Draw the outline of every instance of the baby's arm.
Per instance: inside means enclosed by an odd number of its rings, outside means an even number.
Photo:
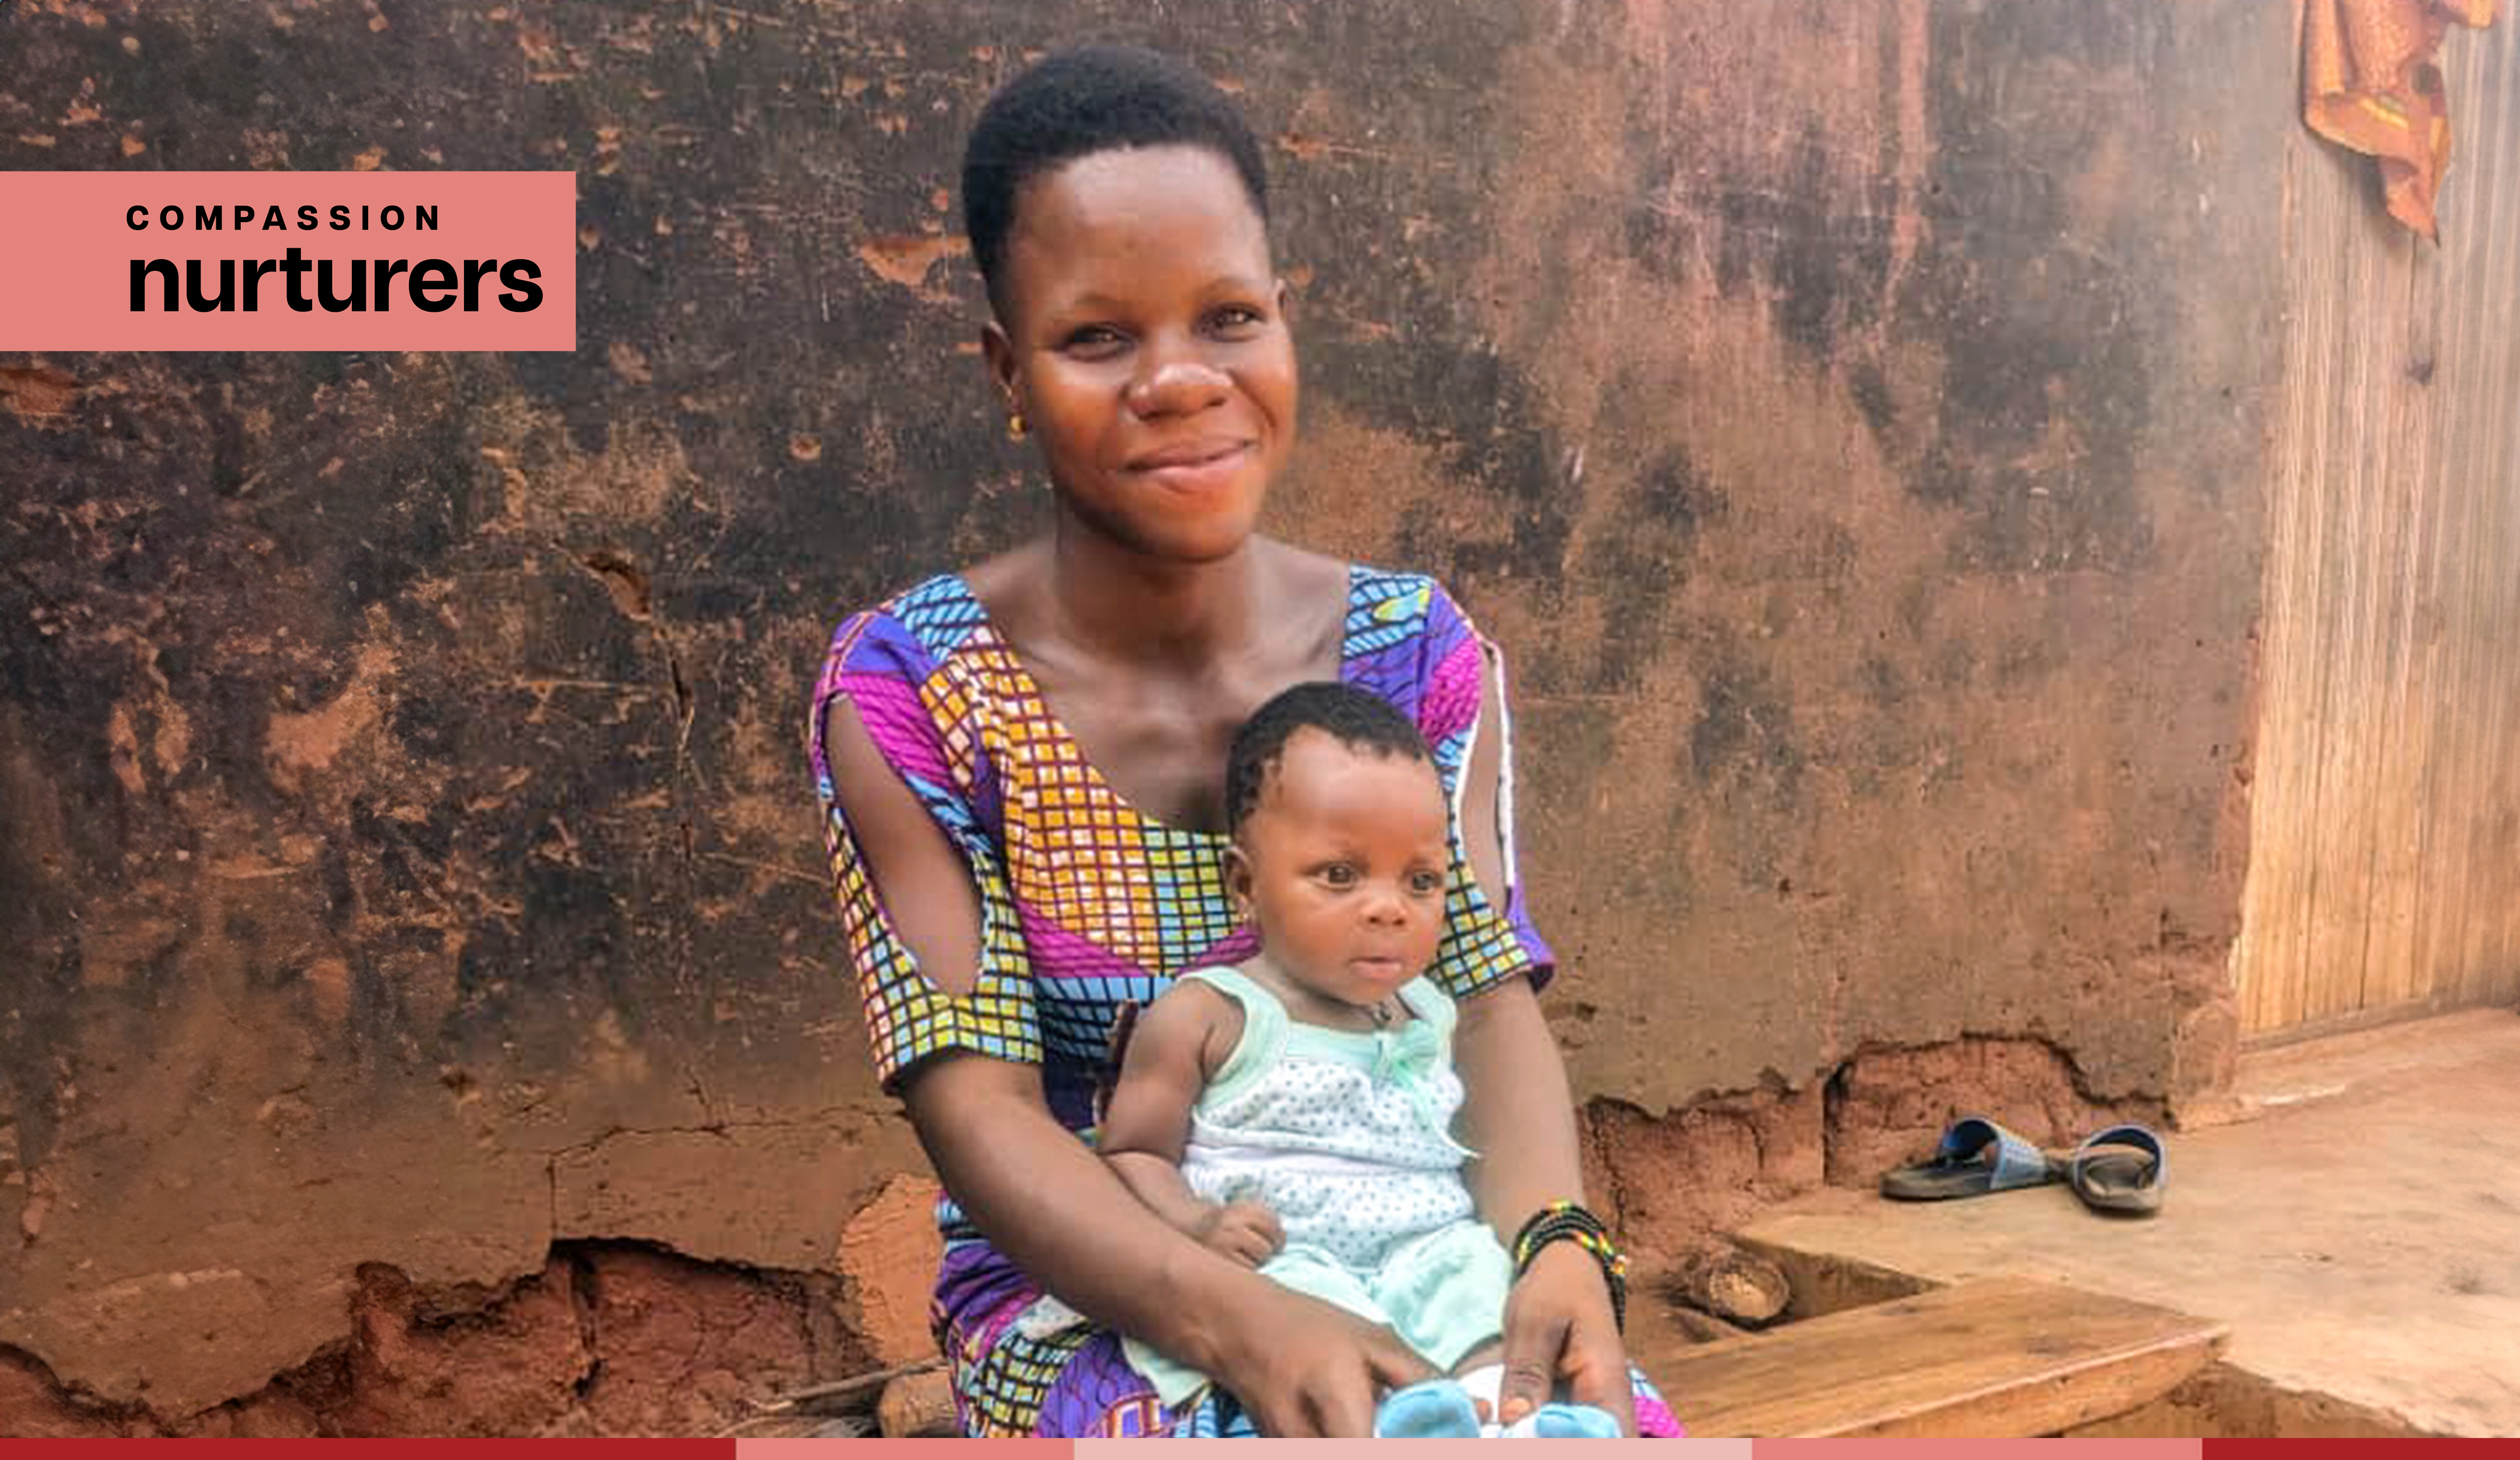
[[[1191,1189],[1180,1168],[1193,1105],[1215,1069],[1239,1036],[1240,1011],[1232,1001],[1200,982],[1178,983],[1148,1006],[1130,1035],[1119,1075],[1104,1113],[1098,1147],[1114,1173],[1158,1217],[1214,1250],[1257,1267],[1278,1250],[1283,1236],[1273,1213],[1257,1203],[1238,1202],[1222,1206],[1203,1201]]]

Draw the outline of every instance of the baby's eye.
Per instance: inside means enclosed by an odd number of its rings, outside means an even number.
[[[1356,878],[1355,867],[1346,863],[1332,863],[1325,866],[1321,873],[1322,879],[1333,888],[1346,888],[1354,885]]]
[[[1440,874],[1430,871],[1421,871],[1412,875],[1410,882],[1411,891],[1422,895],[1426,895],[1441,892],[1443,886],[1443,879]]]

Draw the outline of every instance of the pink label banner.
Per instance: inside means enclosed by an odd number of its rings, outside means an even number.
[[[569,350],[575,347],[575,178],[572,172],[0,172],[0,350]]]

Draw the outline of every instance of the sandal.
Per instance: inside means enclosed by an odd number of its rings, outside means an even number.
[[[2132,1214],[2150,1214],[2160,1209],[2167,1156],[2157,1135],[2142,1125],[2123,1124],[2097,1132],[2082,1143],[2067,1163],[2067,1178],[2075,1194],[2093,1210]]]
[[[1910,1201],[1949,1200],[2053,1183],[2065,1174],[2056,1163],[2032,1142],[1986,1118],[1969,1118],[1953,1124],[1944,1134],[1932,1161],[1887,1172],[1879,1184],[1884,1197]]]

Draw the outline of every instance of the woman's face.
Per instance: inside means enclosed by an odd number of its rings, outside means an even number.
[[[1029,182],[1022,190],[1001,271],[1000,317],[983,336],[990,365],[1012,409],[1025,417],[1067,507],[1088,525],[1127,548],[1176,562],[1208,562],[1234,553],[1252,532],[1267,487],[1292,447],[1297,390],[1296,364],[1264,227],[1231,163],[1204,147],[1167,146],[1090,154]]]

